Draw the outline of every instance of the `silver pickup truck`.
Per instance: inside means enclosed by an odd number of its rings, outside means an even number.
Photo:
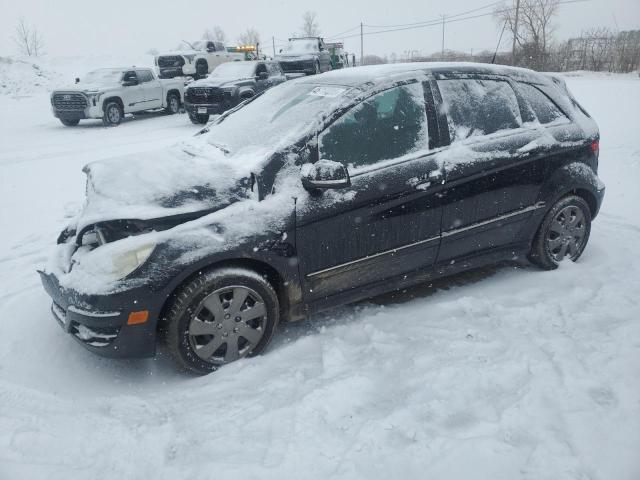
[[[115,126],[121,122],[125,114],[149,110],[163,109],[170,114],[178,113],[183,102],[184,84],[180,79],[172,80],[158,79],[152,69],[146,68],[127,67],[123,68],[107,68],[95,70],[76,80],[76,84],[65,88],[52,91],[51,102],[53,114],[66,126],[76,126],[81,119],[102,119],[106,126]]]

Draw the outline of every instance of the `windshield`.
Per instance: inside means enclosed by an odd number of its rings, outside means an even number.
[[[97,69],[99,70],[92,71],[86,74],[82,79],[82,83],[95,84],[110,84],[119,83],[122,75],[122,70],[116,69]]]
[[[262,148],[272,151],[279,144],[295,142],[316,122],[346,100],[354,90],[349,87],[321,85],[291,81],[272,88],[262,95],[222,120],[219,124],[213,125],[206,137],[209,143],[233,155],[244,149]]]
[[[189,46],[191,49],[191,47],[195,50],[205,50],[205,46],[204,42],[200,41],[196,41],[192,43],[189,43],[185,42],[185,44]]]
[[[282,53],[295,54],[300,54],[313,52],[318,51],[318,39],[298,39],[296,40],[290,40],[284,49]]]
[[[210,74],[210,77],[220,77],[243,78],[253,77],[256,65],[252,62],[243,62],[239,61],[237,62],[227,62],[220,65]]]

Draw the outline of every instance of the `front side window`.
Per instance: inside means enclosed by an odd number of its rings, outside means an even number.
[[[519,88],[527,101],[540,124],[547,124],[560,119],[567,119],[563,112],[542,92],[539,89],[532,85],[524,83],[519,83]]]
[[[319,139],[319,153],[321,159],[336,161],[354,167],[371,165],[383,160],[395,159],[428,148],[428,136],[423,89],[420,83],[388,89],[368,99],[350,110],[325,130]]]
[[[135,71],[126,71],[123,77],[123,81],[126,82],[128,82],[137,81],[138,79]]]
[[[476,135],[487,135],[502,130],[519,128],[522,124],[518,101],[514,91],[508,82],[500,80],[470,79],[449,79],[447,80],[438,80],[438,85],[442,98],[444,110],[448,118],[449,133],[452,142]]]
[[[151,72],[147,70],[142,70],[137,72],[138,79],[140,83],[150,82],[153,78]]]

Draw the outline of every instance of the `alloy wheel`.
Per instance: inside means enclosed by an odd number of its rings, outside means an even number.
[[[120,111],[118,107],[114,105],[112,105],[109,109],[107,113],[108,118],[110,122],[110,123],[115,124],[119,123],[120,119]]]
[[[187,335],[192,349],[199,358],[214,365],[220,365],[228,363],[248,355],[260,342],[264,335],[266,323],[267,308],[263,299],[256,291],[244,286],[229,286],[217,290],[207,296],[197,308],[188,326]]]

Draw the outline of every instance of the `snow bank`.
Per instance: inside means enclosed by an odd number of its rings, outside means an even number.
[[[0,57],[0,95],[8,95],[13,97],[17,97],[31,95],[36,92],[51,90],[53,85],[60,81],[61,75],[54,71],[42,67],[38,64],[28,60],[23,60],[10,57]]]

